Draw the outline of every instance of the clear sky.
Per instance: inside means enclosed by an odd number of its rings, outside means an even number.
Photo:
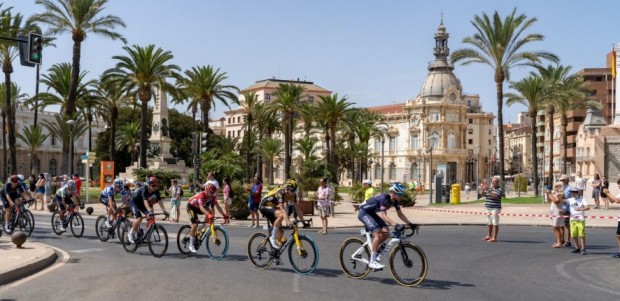
[[[341,95],[345,95],[359,107],[377,106],[403,102],[416,97],[427,74],[428,63],[433,60],[434,36],[443,14],[444,23],[450,36],[449,45],[451,51],[463,47],[462,38],[473,35],[474,29],[470,22],[476,14],[499,12],[506,16],[515,6],[518,12],[538,19],[529,32],[544,34],[545,41],[532,44],[526,49],[551,51],[559,56],[562,64],[572,66],[573,73],[585,68],[605,68],[605,56],[620,39],[617,18],[620,4],[618,0],[577,1],[573,0],[537,0],[501,1],[479,0],[439,0],[429,1],[399,0],[387,1],[365,0],[243,0],[221,1],[192,0],[111,0],[104,12],[121,17],[128,27],[116,29],[128,39],[128,45],[154,44],[173,53],[174,63],[185,69],[202,65],[212,65],[227,73],[229,79],[227,83],[243,89],[256,81],[271,78],[308,80]],[[122,42],[90,34],[82,44],[81,68],[89,72],[88,76],[94,78],[113,65],[112,55],[125,55]],[[495,86],[491,67],[480,65],[461,66],[457,64],[454,73],[460,78],[465,94],[479,94],[485,111],[496,112]],[[42,73],[55,63],[71,62],[72,42],[69,34],[58,36],[55,48],[44,48]],[[20,66],[18,58],[14,63],[13,80],[21,86],[23,93],[34,95],[35,69]],[[13,12],[28,16],[43,11],[33,0],[3,0],[3,8],[14,6]],[[505,107],[505,122],[516,120],[516,116],[524,107]],[[530,71],[522,68],[513,71],[511,79],[517,81]],[[212,117],[222,117],[225,107],[217,102]]]

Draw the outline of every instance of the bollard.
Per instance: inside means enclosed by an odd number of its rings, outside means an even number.
[[[22,248],[22,245],[26,242],[27,236],[25,232],[19,231],[15,231],[11,236],[11,240],[17,247],[18,248]]]

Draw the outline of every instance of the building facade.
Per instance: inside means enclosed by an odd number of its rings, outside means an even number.
[[[518,113],[518,123],[505,125],[504,128],[505,137],[504,152],[506,155],[504,164],[506,167],[506,174],[511,175],[522,174],[529,178],[532,178],[531,158],[536,154],[532,154],[531,145],[532,141],[531,136],[532,130],[531,126],[532,122],[531,118],[527,117],[525,113]]]

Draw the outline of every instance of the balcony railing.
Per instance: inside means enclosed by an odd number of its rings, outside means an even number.
[[[593,156],[577,156],[576,159],[577,162],[587,162],[595,160]]]

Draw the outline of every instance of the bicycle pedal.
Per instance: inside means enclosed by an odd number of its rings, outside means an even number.
[[[379,268],[381,269],[372,269],[370,270],[374,272],[383,271],[383,268]]]

